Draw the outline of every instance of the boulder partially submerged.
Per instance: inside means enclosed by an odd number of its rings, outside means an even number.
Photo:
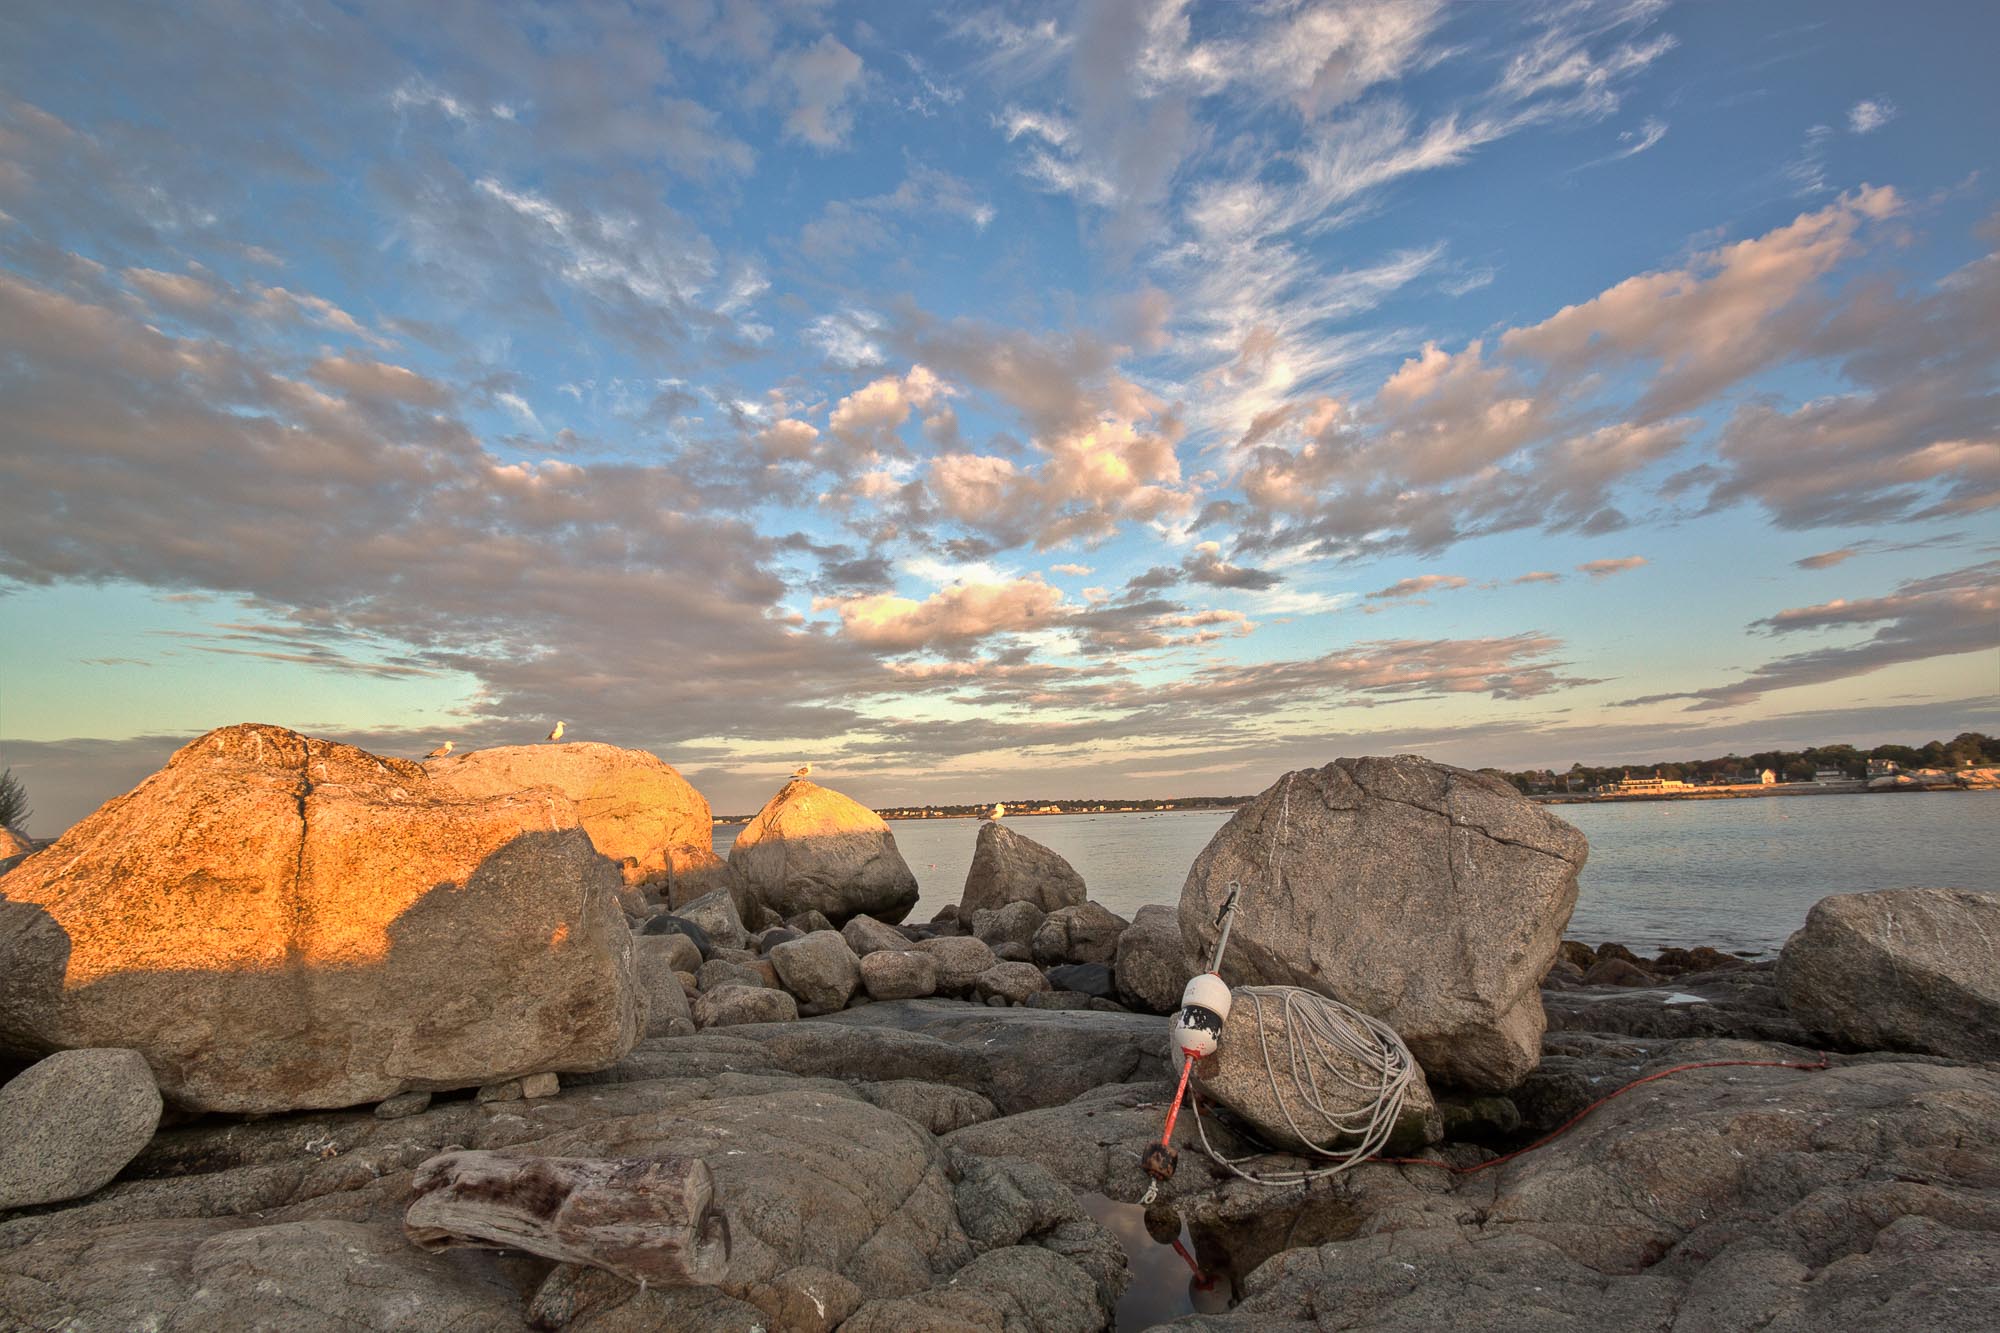
[[[729,864],[741,877],[749,893],[782,920],[809,911],[819,911],[836,928],[860,913],[890,924],[901,921],[918,900],[918,883],[897,848],[893,832],[874,812],[838,792],[799,778],[784,786],[743,829],[730,851]]]
[[[1350,759],[1290,774],[1234,815],[1196,860],[1181,894],[1178,923],[1190,955],[1206,959],[1218,938],[1218,916],[1233,883],[1243,891],[1221,973],[1229,983],[1296,985],[1328,995],[1391,1024],[1435,1081],[1471,1089],[1502,1091],[1519,1083],[1536,1065],[1544,1021],[1539,992],[1575,903],[1587,843],[1580,832],[1529,802],[1497,778],[1412,757]]]
[[[1788,1008],[1808,1030],[1851,1049],[1922,1052],[1961,1060],[2000,1061],[2000,895],[1947,888],[1910,888],[1828,896],[1813,905],[1804,927],[1786,942],[1778,964],[1778,982]]]
[[[186,1109],[262,1112],[376,1102],[404,1091],[472,1087],[546,1070],[583,1071],[614,1063],[639,1039],[644,1013],[614,869],[593,847],[568,799],[549,789],[475,798],[436,786],[422,766],[260,724],[213,731],[175,753],[163,769],[0,879],[0,1043],[31,1052],[84,1047],[133,1047],[146,1057],[165,1096]]]

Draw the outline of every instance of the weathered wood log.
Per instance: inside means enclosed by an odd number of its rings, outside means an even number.
[[[456,1151],[430,1159],[418,1169],[413,1182],[415,1196],[405,1215],[406,1236],[429,1252],[456,1247],[505,1248],[601,1268],[637,1283],[660,1285],[704,1285],[719,1282],[729,1258],[728,1223],[715,1201],[712,1174],[701,1158],[678,1156],[649,1159],[602,1159],[559,1157],[510,1157],[491,1152]]]

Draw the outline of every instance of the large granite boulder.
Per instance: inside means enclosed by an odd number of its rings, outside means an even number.
[[[475,798],[436,788],[424,767],[259,724],[214,731],[176,752],[166,767],[0,879],[0,1043],[31,1051],[124,1045],[144,1054],[164,1095],[186,1109],[253,1112],[375,1103],[401,1092],[477,1086],[544,1071],[585,1071],[614,1063],[639,1040],[643,1009],[614,868],[589,842],[568,799],[550,790]]]
[[[0,869],[11,868],[8,863],[21,859],[36,849],[37,844],[20,831],[8,825],[0,824]]]
[[[997,820],[982,823],[959,905],[959,918],[968,921],[976,911],[997,909],[1016,902],[1031,903],[1045,913],[1085,902],[1085,883],[1064,857]]]
[[[62,1051],[41,1060],[0,1088],[0,1211],[91,1194],[114,1178],[152,1140],[164,1106],[144,1057],[129,1048]]]
[[[1379,1077],[1375,1066],[1299,1027],[1310,1019],[1287,1005],[1288,998],[1315,994],[1291,987],[1241,987],[1233,990],[1231,1011],[1215,1054],[1196,1062],[1194,1078],[1203,1094],[1238,1115],[1267,1145],[1287,1151],[1339,1151],[1356,1147],[1372,1116]],[[1443,1121],[1420,1068],[1416,1070],[1384,1152],[1402,1156],[1442,1137]]]
[[[1854,1049],[1916,1051],[1969,1061],[2000,1061],[2000,895],[1949,888],[1913,888],[1828,896],[1814,905],[1803,928],[1788,939],[1779,958],[1778,983],[1788,1009],[1807,1029],[1839,1045]]]
[[[1177,914],[1184,943],[1193,958],[1208,958],[1218,937],[1217,917],[1233,882],[1243,889],[1221,975],[1232,984],[1298,985],[1327,994],[1391,1024],[1435,1082],[1476,1090],[1505,1091],[1535,1067],[1545,1023],[1539,992],[1573,908],[1587,845],[1583,835],[1492,777],[1411,757],[1349,759],[1288,775],[1231,818],[1198,857],[1183,888]]]
[[[595,847],[619,865],[625,885],[651,888],[673,903],[682,901],[716,887],[721,862],[712,849],[712,819],[708,801],[675,769],[649,752],[590,742],[483,748],[425,763],[435,789],[470,797],[507,796],[535,788],[552,788],[573,801],[578,819]]]
[[[889,924],[899,922],[918,901],[918,883],[897,848],[893,833],[875,813],[845,796],[800,778],[783,787],[744,828],[730,851],[729,863],[754,897],[781,919],[816,909],[836,928],[862,912]]]

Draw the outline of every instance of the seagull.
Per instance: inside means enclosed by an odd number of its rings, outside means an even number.
[[[547,737],[547,741],[560,741],[564,733],[565,725],[563,721],[559,720]]]
[[[996,803],[992,810],[990,818],[994,820],[999,820],[1004,816],[1005,810],[1004,803]]]
[[[811,762],[807,762],[795,770],[792,776],[796,779],[809,777],[813,770],[813,766]]]
[[[450,754],[454,748],[455,742],[448,740],[427,754],[426,759],[442,758]]]

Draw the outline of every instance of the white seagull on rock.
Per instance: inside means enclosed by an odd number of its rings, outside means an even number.
[[[807,762],[795,770],[792,776],[796,779],[805,778],[810,776],[813,770],[813,763]]]
[[[448,740],[427,754],[425,758],[430,759],[442,758],[450,754],[454,748],[455,742]]]
[[[999,820],[1004,816],[1005,810],[1004,803],[996,803],[993,807],[991,813],[990,818],[994,820]]]
[[[561,740],[563,736],[565,728],[565,723],[559,720],[549,734],[547,740],[552,742]]]

